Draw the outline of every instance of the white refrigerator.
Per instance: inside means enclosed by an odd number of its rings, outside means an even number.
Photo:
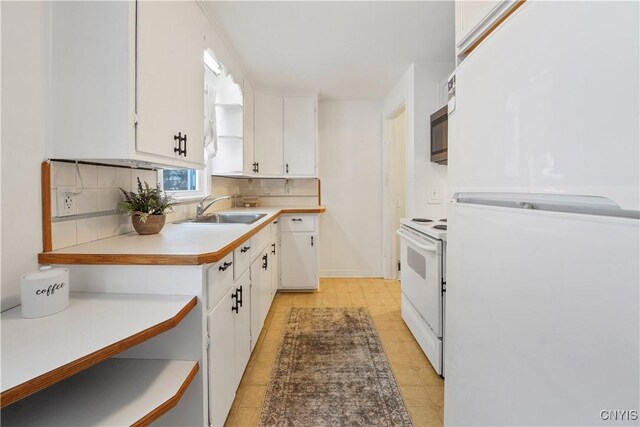
[[[447,298],[445,360],[445,425],[637,425],[640,402],[640,187],[640,66],[639,2],[526,2],[457,67],[455,109],[449,113],[449,188],[452,201],[448,209]]]

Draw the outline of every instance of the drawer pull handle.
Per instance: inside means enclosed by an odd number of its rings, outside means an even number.
[[[224,262],[224,264],[219,267],[219,271],[225,271],[234,263],[232,262]]]
[[[241,248],[241,253],[245,253],[249,250],[250,250],[251,247],[249,246],[243,246],[245,247]]]
[[[263,263],[262,266],[263,269],[266,270],[268,269],[268,254],[266,254],[262,256]]]
[[[292,221],[297,221],[295,222],[299,221],[303,221],[303,219],[299,218],[293,218]]]
[[[242,299],[243,291],[242,286],[240,286],[240,287],[236,289],[237,299],[237,304],[240,306],[238,307],[242,307],[243,303],[243,297]]]
[[[274,243],[270,246],[272,246],[272,255],[276,255],[276,244]]]

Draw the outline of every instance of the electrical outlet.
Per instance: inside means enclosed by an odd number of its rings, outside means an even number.
[[[60,186],[56,188],[57,204],[57,211],[58,217],[68,216],[76,214],[77,209],[76,196],[76,187],[68,187]]]
[[[428,187],[428,203],[431,204],[437,204],[442,203],[442,185],[440,184],[430,184]]]

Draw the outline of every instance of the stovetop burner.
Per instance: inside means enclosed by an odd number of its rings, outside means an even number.
[[[434,220],[423,218],[413,218],[412,220],[413,222],[424,223],[428,223],[433,221]]]
[[[443,225],[439,224],[438,225],[434,225],[433,227],[434,229],[443,230],[447,230],[447,225]]]

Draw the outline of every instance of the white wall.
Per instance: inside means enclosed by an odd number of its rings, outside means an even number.
[[[37,255],[42,249],[40,171],[40,164],[45,158],[46,113],[45,94],[46,80],[47,32],[46,8],[43,2],[1,2],[1,20],[2,90],[1,113],[2,126],[1,137],[2,188],[1,193],[1,234],[2,272],[1,281],[2,311],[19,303],[19,281],[21,274],[37,269]]]
[[[320,276],[330,276],[339,277],[360,276],[380,277],[382,273],[382,169],[381,161],[382,143],[381,119],[382,115],[382,103],[375,101],[321,101],[319,105],[318,118],[319,146],[319,174],[322,190],[322,203],[328,210],[320,216]]]
[[[447,166],[430,162],[430,115],[443,106],[439,91],[439,84],[443,78],[453,72],[454,64],[414,64],[414,139],[413,159],[409,158],[408,161],[413,162],[413,176],[408,180],[413,192],[413,204],[409,211],[413,217],[446,218],[447,172]],[[442,203],[436,204],[429,204],[427,189],[430,184],[436,184],[441,186],[441,197]]]
[[[446,166],[430,163],[430,114],[437,110],[442,102],[439,90],[439,83],[455,69],[453,63],[412,64],[383,101],[383,135],[389,135],[388,130],[389,121],[403,106],[406,110],[407,129],[406,134],[407,179],[406,208],[407,217],[446,217],[446,185],[447,181]],[[390,278],[394,276],[395,267],[393,263],[391,247],[395,241],[393,230],[393,215],[389,201],[388,181],[385,176],[385,185],[383,189],[383,218],[384,228],[383,235],[384,277]],[[429,184],[441,185],[443,202],[439,204],[428,204],[427,189]],[[387,152],[389,145],[385,139],[384,144],[383,174],[388,174],[390,167]]]

